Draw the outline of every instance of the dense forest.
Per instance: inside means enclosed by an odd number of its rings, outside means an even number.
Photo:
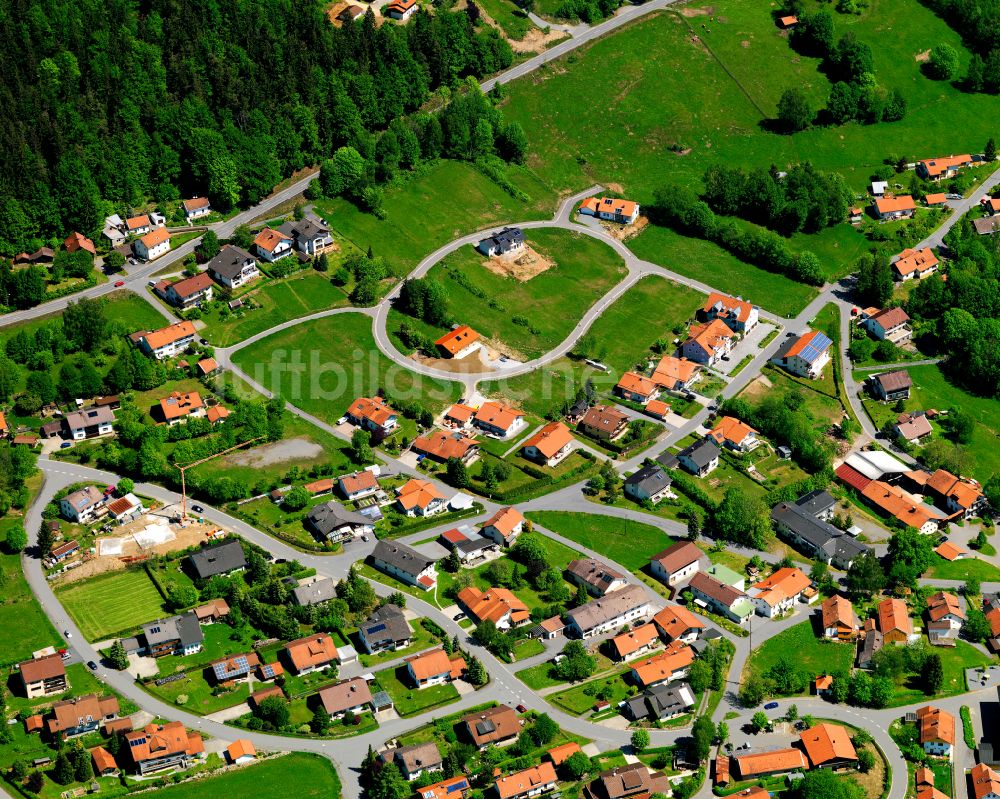
[[[435,90],[503,69],[513,61],[509,44],[490,28],[476,29],[465,12],[418,13],[407,25],[376,25],[372,15],[338,29],[326,19],[320,0],[218,0],[129,2],[125,0],[13,0],[0,18],[3,117],[0,126],[5,159],[0,160],[0,252],[9,254],[75,229],[88,234],[99,232],[100,220],[111,210],[126,210],[151,199],[160,202],[207,193],[219,209],[256,202],[292,171],[323,160],[346,144],[370,159],[375,153],[375,132],[425,102]]]

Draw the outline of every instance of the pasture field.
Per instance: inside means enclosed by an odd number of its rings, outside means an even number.
[[[57,589],[58,598],[88,641],[98,641],[120,632],[129,630],[154,619],[166,612],[165,602],[144,570],[139,569],[112,573]]]

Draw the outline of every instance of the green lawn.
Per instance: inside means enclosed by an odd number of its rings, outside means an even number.
[[[168,323],[164,316],[156,311],[150,304],[130,291],[122,289],[101,297],[96,300],[102,307],[107,320],[121,322],[123,328],[131,332],[138,330],[155,329],[162,327]],[[61,319],[61,311],[2,328],[0,338],[5,341],[21,331],[35,332],[42,327]]]
[[[301,799],[339,799],[341,792],[341,784],[334,765],[325,757],[302,753],[294,753],[267,760],[251,766],[232,770],[218,776],[160,789],[158,795],[164,799],[216,799],[220,796],[251,795],[270,796],[289,795]]]
[[[118,572],[94,578],[57,589],[58,596],[64,607],[88,641],[97,641],[134,628],[141,624],[155,619],[165,613],[164,601],[144,569]]]
[[[841,671],[848,672],[853,664],[855,649],[853,645],[833,642],[816,636],[813,629],[812,621],[808,619],[770,638],[754,650],[749,659],[746,668],[750,672],[764,675],[770,668],[781,660],[790,660],[798,668],[810,677]]]
[[[1000,570],[993,564],[978,558],[974,553],[967,557],[956,561],[949,561],[936,555],[929,570],[923,576],[927,578],[963,580],[974,578],[984,582],[1000,582]]]
[[[535,26],[511,0],[482,0],[481,7],[500,27],[505,35],[510,39],[515,40],[523,39],[527,32]]]
[[[459,693],[453,684],[449,683],[418,689],[410,686],[405,668],[400,667],[395,669],[387,669],[376,674],[376,683],[383,690],[387,691],[392,699],[396,710],[400,716],[405,717],[417,715],[453,702],[459,700]]]
[[[650,348],[658,339],[670,341],[703,303],[704,297],[698,292],[662,278],[651,276],[641,280],[614,303],[596,320],[575,349],[608,365],[611,371],[601,372],[574,358],[563,358],[522,376],[480,384],[484,394],[502,396],[531,413],[544,415],[568,401],[572,402],[576,394],[589,378],[599,393],[609,392],[618,381],[621,373],[640,365],[644,366],[653,355]]]
[[[555,210],[556,196],[552,189],[529,170],[521,167],[511,167],[508,172],[510,180],[531,198],[526,202],[515,199],[476,170],[471,164],[444,159],[432,164],[418,175],[386,190],[384,201],[385,218],[381,220],[370,214],[362,212],[345,199],[319,200],[315,206],[339,234],[364,252],[371,246],[375,255],[385,257],[399,274],[408,273],[426,254],[462,235],[491,226],[530,219],[549,218]]]
[[[223,689],[219,694],[214,692],[215,686],[206,680],[206,670],[196,668],[186,672],[186,679],[177,680],[157,686],[152,682],[142,685],[149,693],[172,705],[182,706],[186,711],[202,715],[207,715],[246,702],[250,694],[250,689],[247,683],[238,684],[230,690]]]
[[[613,708],[617,708],[618,703],[635,694],[636,690],[625,682],[623,675],[628,673],[628,669],[620,672],[576,685],[568,689],[549,696],[548,700],[558,707],[574,715],[581,715],[590,711],[598,699],[595,693],[602,692],[602,698],[609,702]]]
[[[554,672],[554,665],[547,661],[518,671],[514,674],[530,688],[535,691],[560,685],[566,684],[566,681],[558,678]]]
[[[650,557],[664,549],[672,543],[672,539],[659,529],[650,525],[602,515],[569,512],[537,511],[526,515],[531,521],[603,555],[634,572],[648,565]]]
[[[345,313],[296,326],[273,334],[237,352],[233,357],[234,362],[255,381],[292,403],[329,423],[335,423],[357,396],[373,396],[378,389],[385,389],[389,396],[418,401],[429,408],[439,408],[458,399],[462,389],[458,383],[427,378],[392,363],[376,348],[370,317],[361,314]]]
[[[542,257],[553,263],[552,267],[526,281],[498,275],[486,268],[487,260],[470,245],[451,254],[430,270],[427,276],[444,286],[448,296],[450,311],[456,322],[468,324],[521,361],[536,358],[561,343],[573,329],[585,311],[609,291],[625,274],[625,266],[620,256],[604,243],[586,235],[559,229],[527,230],[526,242]]]
[[[0,635],[0,665],[7,665],[30,658],[32,652],[50,645],[60,645],[62,639],[45,614],[30,589],[21,569],[20,556],[8,554],[0,551],[0,629],[16,631],[16,635]],[[6,523],[14,517],[0,518],[0,535],[6,536]]]
[[[959,639],[954,647],[936,647],[935,650],[941,657],[944,674],[944,681],[941,691],[929,698],[924,692],[920,675],[912,675],[897,687],[891,706],[900,706],[912,704],[932,698],[942,698],[963,693],[968,690],[965,677],[965,669],[989,665],[995,661],[966,642]]]
[[[328,276],[312,270],[304,270],[282,280],[263,282],[260,287],[240,296],[249,297],[260,307],[233,313],[217,308],[204,316],[206,327],[200,331],[202,336],[216,346],[228,346],[288,320],[332,308],[349,305],[348,296],[343,289],[332,284]]]

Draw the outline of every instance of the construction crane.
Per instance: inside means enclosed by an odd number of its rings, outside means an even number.
[[[197,461],[186,464],[182,466],[174,463],[174,467],[180,470],[182,485],[181,521],[187,520],[186,509],[186,470],[197,466],[238,449],[262,440],[266,437],[261,436],[244,442]]]

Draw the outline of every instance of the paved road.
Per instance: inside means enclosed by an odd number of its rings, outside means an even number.
[[[1000,184],[1000,167],[984,180],[980,187],[963,200],[947,203],[953,212],[945,222],[922,241],[916,245],[915,249],[921,249],[927,247],[936,249],[942,245],[944,237],[951,229],[968,211],[977,206],[981,197]]]

